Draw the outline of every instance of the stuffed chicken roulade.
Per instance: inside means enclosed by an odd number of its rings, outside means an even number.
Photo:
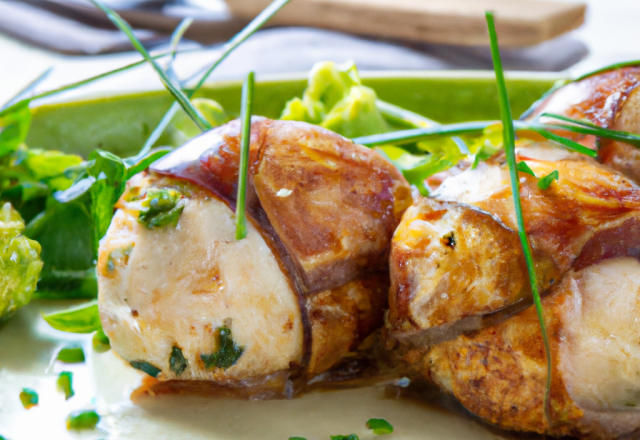
[[[238,176],[240,124],[236,121],[201,135],[154,164],[148,171],[129,182],[107,234],[101,242],[98,261],[100,318],[114,350],[124,359],[161,380],[213,381],[224,385],[260,388],[290,397],[294,380],[305,382],[336,365],[357,348],[363,340],[382,324],[388,289],[388,256],[391,237],[405,209],[412,203],[410,187],[397,169],[374,151],[355,144],[327,130],[304,123],[254,118],[252,123],[247,197],[248,234],[245,239],[235,240],[235,210]]]
[[[601,438],[614,438],[640,429],[640,308],[640,188],[629,178],[586,157],[568,153],[545,144],[536,144],[517,149],[518,160],[526,162],[537,177],[558,171],[558,179],[545,189],[540,188],[536,177],[520,172],[522,206],[543,301],[552,352],[553,370],[550,407],[551,423],[544,416],[546,369],[545,350],[535,309],[532,305],[525,261],[518,237],[508,170],[502,154],[445,180],[431,198],[420,198],[404,215],[392,241],[390,307],[387,324],[388,343],[400,356],[412,378],[432,380],[455,397],[471,412],[506,429],[561,435]]]

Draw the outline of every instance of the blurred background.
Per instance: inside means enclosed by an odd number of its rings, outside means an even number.
[[[510,70],[552,72],[558,75],[578,74],[613,62],[640,58],[640,26],[636,23],[640,13],[639,0],[293,0],[264,29],[258,32],[221,64],[211,78],[216,79],[238,78],[253,69],[263,78],[270,74],[307,71],[315,62],[325,60],[340,62],[354,60],[361,71],[380,70],[471,70],[492,68],[483,12],[488,9],[495,11],[505,67]],[[106,17],[87,0],[0,0],[0,102],[6,101],[21,88],[50,68],[51,72],[38,89],[50,88],[118,67],[139,59],[124,34],[115,29]],[[160,51],[167,49],[172,31],[186,16],[194,19],[179,46],[181,53],[175,66],[179,77],[189,77],[217,58],[222,44],[237,32],[267,4],[266,0],[107,0],[107,4],[119,12],[136,30],[137,35],[149,49]],[[99,89],[137,90],[156,87],[155,77],[146,66],[95,86]]]

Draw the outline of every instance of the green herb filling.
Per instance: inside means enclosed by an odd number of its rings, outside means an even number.
[[[180,202],[182,195],[179,191],[172,189],[166,189],[150,188],[142,201],[142,208],[139,214],[138,221],[149,229],[171,225],[175,227],[184,208],[184,204]]]
[[[133,368],[140,370],[153,377],[156,378],[161,371],[162,370],[147,362],[141,361],[131,361],[130,364]]]
[[[201,358],[204,363],[206,369],[219,368],[225,369],[225,370],[235,364],[242,354],[243,354],[245,347],[236,345],[232,338],[232,332],[227,326],[223,326],[216,329],[217,339],[217,351],[209,355],[202,354]]]

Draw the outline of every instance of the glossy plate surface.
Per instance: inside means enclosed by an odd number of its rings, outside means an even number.
[[[0,435],[8,440],[53,439],[181,439],[236,440],[240,439],[285,440],[296,435],[311,440],[328,440],[332,435],[356,433],[363,440],[378,437],[364,427],[369,418],[384,418],[394,426],[395,432],[382,438],[386,440],[474,439],[479,440],[502,438],[507,434],[494,431],[464,415],[411,399],[398,397],[398,393],[383,386],[309,394],[290,401],[248,401],[197,396],[168,396],[146,397],[132,402],[128,396],[139,386],[143,374],[131,368],[111,352],[99,354],[91,349],[91,336],[67,334],[51,329],[39,315],[74,304],[69,301],[34,301],[0,326]],[[122,155],[134,154],[170,104],[169,96],[162,91],[134,95],[118,95],[72,102],[44,105],[35,109],[33,123],[27,143],[32,148],[58,149],[85,155],[98,146]],[[365,83],[376,90],[380,98],[443,122],[498,119],[498,102],[492,73],[437,72],[364,75]],[[257,90],[255,113],[276,118],[287,100],[301,94],[307,81],[302,75],[259,82]],[[557,76],[511,75],[509,85],[514,115],[519,115],[551,86]],[[73,410],[96,408],[102,417],[98,430],[78,433],[66,431],[65,418]],[[213,84],[201,93],[219,101],[231,115],[239,110],[240,82]],[[82,364],[62,364],[53,360],[60,347],[75,343],[84,345],[87,361]],[[67,401],[56,389],[56,378],[60,371],[73,371],[75,396]],[[40,405],[29,410],[24,410],[18,397],[24,387],[39,391]]]

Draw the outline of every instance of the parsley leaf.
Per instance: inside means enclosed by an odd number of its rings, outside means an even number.
[[[226,326],[222,326],[216,330],[217,338],[217,351],[209,355],[202,354],[201,358],[204,363],[206,369],[211,369],[215,367],[225,369],[233,366],[244,352],[245,347],[236,345],[232,338],[232,333],[230,328]]]
[[[383,419],[369,419],[366,424],[366,427],[371,430],[373,430],[374,434],[378,435],[382,435],[389,434],[393,432],[393,427],[390,423]]]

